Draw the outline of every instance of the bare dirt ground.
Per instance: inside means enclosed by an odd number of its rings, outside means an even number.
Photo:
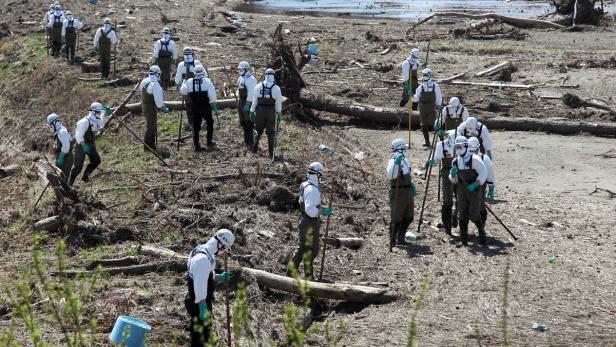
[[[323,125],[312,120],[289,118],[284,122],[279,145],[285,162],[272,165],[265,159],[244,152],[234,111],[223,111],[222,128],[215,134],[220,150],[202,155],[194,155],[188,142],[175,152],[178,113],[160,116],[159,139],[172,153],[169,164],[184,173],[168,172],[123,129],[116,126],[98,142],[103,160],[92,185],[80,184],[80,190],[109,206],[126,203],[108,210],[92,212],[87,223],[102,224],[106,231],[100,238],[75,239],[60,233],[45,234],[44,248],[50,268],[54,243],[60,239],[68,240],[68,264],[77,270],[93,259],[135,255],[138,244],[155,244],[185,253],[223,225],[243,221],[230,267],[249,266],[282,275],[297,241],[294,195],[309,162],[322,159],[328,169],[324,182],[335,187],[337,201],[365,209],[337,209],[332,221],[332,234],[365,238],[365,247],[358,251],[335,249],[327,252],[326,279],[349,282],[384,281],[400,298],[390,305],[361,307],[324,300],[314,326],[328,325],[341,346],[401,346],[406,344],[407,326],[422,277],[429,276],[430,286],[418,317],[420,346],[477,346],[477,330],[484,345],[502,345],[504,324],[512,345],[606,346],[615,344],[616,311],[614,234],[610,232],[616,220],[616,200],[603,193],[588,195],[597,187],[615,191],[616,139],[585,136],[562,136],[537,133],[495,132],[497,201],[492,208],[521,240],[514,244],[491,216],[488,222],[489,248],[459,248],[442,232],[435,230],[440,209],[431,186],[420,240],[406,248],[387,253],[387,183],[383,175],[391,140],[407,133],[358,127],[333,116]],[[557,84],[568,74],[568,84],[579,84],[576,95],[603,99],[612,104],[616,78],[613,68],[595,68],[587,62],[607,61],[614,56],[612,23],[591,33],[562,33],[529,30],[526,41],[471,41],[450,37],[448,30],[463,24],[426,24],[419,27],[414,42],[404,41],[405,24],[390,20],[368,20],[239,13],[249,27],[236,33],[222,33],[220,28],[228,23],[218,11],[227,7],[190,0],[176,3],[137,0],[92,6],[82,1],[68,1],[62,4],[96,28],[106,14],[126,25],[120,32],[118,75],[140,79],[146,70],[153,40],[165,24],[179,37],[178,46],[199,46],[198,58],[210,68],[235,65],[243,58],[260,67],[269,60],[271,34],[278,23],[284,21],[290,42],[315,37],[320,40],[319,63],[302,71],[310,90],[368,104],[395,107],[399,102],[400,87],[384,81],[398,79],[398,65],[415,42],[424,50],[431,37],[430,65],[439,79],[463,72],[471,74],[508,59],[518,67],[512,83]],[[40,21],[31,9],[49,6],[38,0],[12,4],[1,15],[13,34],[0,40],[0,130],[0,164],[21,164],[22,173],[0,180],[0,273],[3,285],[18,279],[29,264],[33,222],[51,214],[53,197],[49,192],[35,211],[30,210],[42,187],[31,164],[38,158],[49,155],[53,143],[43,118],[51,112],[59,112],[70,131],[93,100],[117,105],[131,87],[99,88],[98,82],[78,81],[76,77],[92,77],[62,63],[45,58],[43,33],[37,26],[19,25],[16,21]],[[184,274],[156,273],[137,277],[115,276],[103,280],[86,312],[98,320],[97,345],[104,345],[116,316],[129,313],[152,324],[151,342],[168,345],[177,331],[186,342],[184,307],[185,278]],[[444,85],[446,98],[459,94],[480,119],[491,100],[513,105],[500,115],[515,117],[555,117],[613,122],[613,115],[588,109],[570,110],[559,100],[543,101],[525,91],[498,90]],[[284,345],[283,306],[298,303],[297,298],[251,285],[247,288],[252,332],[262,345]],[[250,179],[212,180],[214,175],[256,171],[257,167],[283,176],[255,183]],[[0,331],[8,328],[14,315],[1,297]],[[215,329],[222,337],[224,316],[221,295],[217,294]],[[81,55],[94,62],[90,45],[94,29],[82,35]],[[410,150],[411,163],[417,168],[428,158],[426,150]],[[214,70],[210,74],[221,95],[224,84],[231,84],[224,73]],[[393,64],[393,71],[379,72],[350,63],[359,58],[367,66]],[[141,135],[145,121],[133,115],[126,120]],[[322,330],[308,340],[310,345],[328,345]],[[48,326],[45,331],[55,345],[63,345],[60,334]],[[536,95],[562,95],[562,88],[538,88]],[[333,157],[317,152],[320,142],[337,149]],[[535,321],[545,323],[551,330],[541,333],[530,328]],[[366,159],[360,164],[346,152],[364,151]],[[337,64],[337,73],[312,73]],[[503,298],[503,280],[508,277],[507,306]],[[160,12],[178,22],[162,24]],[[415,177],[422,199],[425,181]],[[420,133],[413,132],[414,148],[419,148]],[[394,43],[398,48],[384,55],[379,54]],[[171,90],[165,98],[180,100]],[[367,31],[380,39],[366,40]],[[548,264],[548,257],[556,257],[556,264]],[[23,346],[31,343],[18,336]],[[152,209],[158,201],[161,211]]]

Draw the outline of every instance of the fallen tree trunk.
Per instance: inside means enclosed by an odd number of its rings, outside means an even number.
[[[33,229],[35,231],[51,230],[55,230],[62,225],[62,217],[57,215],[56,216],[52,216],[38,221],[34,224]]]
[[[305,89],[301,91],[300,102],[303,106],[316,110],[333,113],[341,115],[348,116],[367,121],[373,121],[385,124],[391,124],[408,125],[408,112],[401,109],[378,107],[370,105],[361,105],[359,104],[349,105],[328,96],[318,96]],[[420,121],[419,112],[413,110],[412,119],[413,129],[419,129]]]
[[[491,76],[506,68],[510,65],[510,61],[506,61],[479,72],[475,74],[475,77]]]
[[[100,62],[85,62],[85,61],[81,63],[81,71],[84,73],[97,73],[101,72]]]
[[[537,87],[536,85],[514,84],[494,83],[471,82],[455,80],[448,83],[454,85],[478,86],[482,86],[494,88],[506,88],[517,89],[528,90],[533,89]]]
[[[347,284],[322,283],[307,281],[310,296],[352,302],[368,304],[382,304],[390,302],[396,299],[396,295],[384,288],[377,288]],[[273,274],[260,270],[242,267],[241,274],[255,278],[258,284],[265,287],[299,295],[298,281],[292,278]],[[144,245],[141,245],[138,250],[139,254],[173,260],[168,260],[168,262],[181,261],[184,267],[182,271],[186,271],[186,263],[187,257],[168,249]]]
[[[361,248],[364,240],[360,238],[343,238],[329,237],[323,239],[324,242],[337,248],[344,247],[355,250]]]
[[[562,120],[539,119],[531,118],[484,117],[478,119],[490,128],[514,131],[543,131],[558,134],[565,134],[588,133],[600,136],[616,136],[616,125],[608,123],[577,122]],[[342,102],[326,96],[318,96],[303,89],[300,101],[304,106],[318,110],[353,117],[362,120],[376,122],[382,125],[389,125],[408,126],[408,115],[407,111],[400,109],[384,108],[367,105],[347,105]],[[413,129],[419,129],[419,116],[417,112],[413,112]]]
[[[16,164],[11,164],[13,165],[10,165],[0,168],[0,178],[4,178],[15,174],[21,170],[20,166]]]
[[[308,295],[312,297],[317,297],[357,303],[370,304],[383,304],[391,302],[395,300],[396,296],[385,288],[377,288],[347,284],[325,283],[306,281],[306,285],[309,289]],[[242,275],[247,274],[252,277],[254,277],[259,285],[269,288],[299,295],[301,294],[298,281],[294,278],[273,274],[260,270],[242,267],[241,270]]]
[[[85,267],[87,270],[91,270],[96,269],[99,265],[106,268],[113,267],[123,267],[128,266],[135,265],[140,263],[140,258],[136,256],[126,256],[128,257],[109,259],[105,259],[95,260],[87,264]]]
[[[109,268],[104,268],[99,272],[109,275],[116,275],[120,274],[129,275],[140,275],[153,272],[165,272],[169,271],[182,273],[186,271],[186,262],[179,260],[171,260],[162,262],[119,267]],[[92,274],[99,270],[87,270],[83,271],[75,270],[76,271],[56,272],[51,272],[52,276],[58,276],[63,274],[68,277],[74,277],[87,274]]]
[[[496,117],[483,120],[480,121],[491,129],[501,129],[511,131],[540,131],[557,134],[568,135],[582,133],[588,133],[600,136],[616,136],[616,125],[608,123],[595,123],[576,121],[569,121],[531,118],[517,118]]]
[[[435,12],[407,30],[407,36],[418,24],[423,23],[435,17],[448,17],[465,18],[478,20],[489,19],[493,19],[512,26],[520,28],[537,28],[560,29],[564,28],[564,26],[553,22],[543,20],[527,19],[504,16],[492,13],[480,14],[474,14],[459,12]]]

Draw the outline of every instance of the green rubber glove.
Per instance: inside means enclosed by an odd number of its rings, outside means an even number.
[[[282,114],[277,114],[276,119],[277,122],[281,122],[283,119],[283,118]]]
[[[247,102],[246,102],[243,107],[243,111],[245,112],[249,112],[250,110],[251,103]]]
[[[402,155],[399,156],[395,158],[397,159],[394,160],[394,164],[396,165],[400,165],[401,161],[402,161],[404,156]]]
[[[172,59],[171,62],[172,65],[175,65],[176,64],[176,60],[174,59]]]
[[[90,146],[86,143],[84,142],[82,145],[83,152],[87,154],[91,153],[90,152]]]
[[[104,115],[107,116],[111,114],[112,113],[110,107],[110,106],[105,104],[104,106],[103,104]]]
[[[158,65],[158,60],[159,62],[158,58],[153,58],[153,65]]]
[[[487,156],[491,159],[489,160],[493,160],[493,155],[491,151],[487,151]]]
[[[444,138],[446,136],[446,132],[443,130],[439,130],[438,133],[439,138]]]
[[[56,166],[60,167],[64,165],[64,163],[65,153],[61,152],[58,157],[56,161]]]
[[[207,311],[207,306],[205,302],[201,302],[203,303],[199,303],[199,320],[202,321],[206,321],[207,315],[208,309]]]
[[[255,120],[255,112],[251,112],[250,111],[249,116],[250,121],[254,122]]]
[[[452,177],[456,177],[458,173],[458,169],[456,167],[452,167],[450,170],[450,174]]]
[[[220,274],[216,275],[216,280],[219,282],[225,282],[229,280],[230,276],[230,272],[224,271],[226,272],[224,272]]]
[[[410,92],[410,84],[407,82],[403,82],[403,86],[405,91],[407,91],[407,94],[409,90]]]
[[[184,85],[189,81],[187,79],[183,79],[182,81],[182,85]]]
[[[181,86],[180,85],[176,85],[175,91],[178,92],[180,92],[180,88]]]
[[[420,65],[424,68],[428,66],[428,61],[424,61],[424,62]]]
[[[63,36],[61,36],[60,41],[61,44],[64,44],[65,42],[65,37]]]
[[[435,165],[435,161],[432,159],[431,159],[426,162],[426,166],[433,166]]]
[[[409,97],[414,97],[414,91],[409,89],[409,90],[407,94]]]
[[[489,185],[487,197],[488,199],[488,201],[493,202],[494,200],[494,185]]]
[[[95,51],[97,54],[101,52],[100,51],[98,47],[95,47]]]
[[[470,191],[474,191],[478,187],[478,183],[476,182],[472,182],[474,183],[468,184],[467,189],[470,193]]]
[[[166,106],[164,106],[163,109],[163,113],[170,113],[170,109]]]
[[[414,183],[411,183],[410,192],[411,190],[411,195],[412,197],[416,197],[417,196],[416,187]]]
[[[433,126],[434,131],[435,131],[439,132],[437,131],[441,130],[441,126],[438,120],[436,120]]]
[[[211,103],[210,106],[212,111],[214,112],[218,112],[218,108],[216,103]]]
[[[325,207],[327,208],[321,208],[320,212],[322,216],[328,217],[332,215],[333,213],[333,208],[331,208]]]

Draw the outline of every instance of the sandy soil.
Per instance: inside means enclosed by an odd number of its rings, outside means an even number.
[[[130,230],[130,240],[116,243],[106,234],[103,243],[74,242],[68,249],[68,265],[80,269],[94,259],[132,254],[139,243],[153,243],[185,253],[223,224],[244,221],[230,267],[249,266],[281,274],[296,244],[296,206],[274,206],[266,195],[275,187],[287,188],[293,195],[310,161],[323,160],[328,169],[327,183],[337,176],[336,199],[342,203],[366,206],[365,210],[338,210],[332,221],[333,234],[366,238],[365,247],[359,251],[336,249],[328,252],[326,278],[338,281],[385,281],[401,298],[390,305],[362,307],[323,300],[316,327],[327,322],[342,346],[405,346],[406,329],[421,278],[426,274],[432,281],[418,319],[421,346],[455,346],[478,345],[473,336],[477,328],[485,346],[503,344],[503,278],[508,264],[507,331],[511,345],[603,346],[615,344],[614,234],[616,202],[604,193],[589,195],[596,186],[616,192],[613,176],[616,159],[597,156],[616,149],[616,139],[534,133],[495,132],[497,199],[493,209],[521,240],[514,244],[493,218],[489,218],[490,247],[458,248],[443,232],[435,230],[440,210],[431,187],[421,237],[413,246],[387,253],[387,228],[382,221],[388,214],[384,168],[391,140],[406,133],[357,127],[333,117],[324,125],[291,117],[283,125],[280,142],[284,163],[275,164],[243,152],[235,112],[223,111],[222,129],[215,134],[220,150],[197,156],[186,143],[176,153],[175,142],[179,112],[160,117],[159,138],[171,152],[170,165],[188,174],[174,175],[163,169],[123,128],[110,131],[100,143],[103,161],[93,185],[80,185],[80,190],[110,206],[129,201],[108,211],[93,211],[89,218],[112,230]],[[153,41],[162,27],[160,12],[181,21],[167,24],[180,38],[179,47],[189,44],[203,49],[198,56],[209,68],[234,65],[242,58],[261,66],[268,60],[270,34],[279,22],[284,22],[292,42],[314,36],[321,40],[319,64],[305,68],[304,75],[312,91],[334,94],[344,100],[396,107],[400,88],[381,81],[398,79],[398,69],[384,73],[350,64],[355,59],[397,66],[413,44],[402,39],[406,27],[393,20],[365,20],[240,13],[249,27],[234,34],[222,33],[220,27],[228,24],[215,5],[192,0],[180,3],[135,0],[93,8],[82,1],[69,1],[64,4],[75,12],[98,11],[87,20],[98,24],[105,14],[125,23],[119,48],[119,74],[137,79],[143,76]],[[45,59],[40,47],[43,34],[36,27],[16,25],[17,19],[40,20],[32,14],[31,6],[46,7],[38,0],[5,8],[12,36],[0,40],[1,129],[0,162],[21,164],[23,172],[0,183],[0,277],[4,284],[21,277],[21,269],[28,265],[32,222],[51,214],[53,196],[47,194],[32,215],[27,214],[42,188],[32,164],[37,158],[50,155],[51,141],[42,117],[58,110],[71,129],[93,99],[117,105],[131,87],[99,88],[96,82],[76,81],[80,69]],[[432,36],[431,66],[440,78],[467,71],[471,74],[504,60],[514,61],[519,69],[513,76],[515,83],[561,83],[561,62],[607,60],[614,55],[612,24],[595,32],[563,33],[530,30],[525,41],[472,41],[453,39],[447,32],[459,24],[421,25],[415,37],[422,50]],[[165,273],[134,277],[116,276],[103,280],[87,313],[99,320],[98,338],[102,346],[118,314],[129,314],[145,319],[153,326],[152,341],[167,345],[177,331],[185,342],[183,298],[185,290],[184,275]],[[556,117],[614,122],[613,116],[589,110],[569,110],[558,101],[541,101],[527,92],[444,86],[446,97],[459,94],[480,118],[490,100],[513,105],[503,116]],[[298,301],[295,297],[248,286],[252,332],[263,345],[284,345],[283,307]],[[616,79],[612,69],[577,66],[568,68],[569,84],[581,84],[576,94],[610,100]],[[259,185],[240,180],[217,182],[206,179],[212,175],[256,171],[257,164],[269,172],[285,174],[281,179],[263,180]],[[56,233],[46,235],[44,248],[50,267],[54,242],[67,236]],[[415,168],[427,158],[427,151],[413,149],[410,153]],[[320,155],[316,148],[322,142],[338,149],[334,157]],[[126,120],[139,134],[144,130],[144,119],[133,115]],[[0,331],[10,326],[11,310],[0,309]],[[228,80],[224,73],[213,71],[210,75],[220,91]],[[345,149],[366,154],[361,170]],[[44,331],[56,345],[62,345],[58,332],[47,326]],[[309,345],[327,345],[322,332],[309,339]],[[216,330],[222,335],[223,309],[216,309]],[[568,90],[540,88],[535,94],[559,95]],[[533,322],[544,322],[551,330],[543,333],[531,329]],[[87,42],[82,35],[82,50],[88,61],[94,61]],[[338,73],[310,73],[338,63]],[[379,53],[394,43],[400,47],[383,56]],[[365,40],[368,31],[382,38],[376,41]],[[414,132],[414,148],[419,148],[420,133]],[[271,239],[258,233],[261,229],[275,233]],[[424,181],[419,179],[419,198],[423,197]],[[197,8],[185,19],[186,6]],[[162,203],[162,211],[153,211],[154,202]],[[555,265],[547,264],[548,257],[557,257]],[[180,99],[171,91],[166,98]]]

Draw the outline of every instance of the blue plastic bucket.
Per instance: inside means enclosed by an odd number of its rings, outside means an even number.
[[[116,344],[122,343],[127,347],[145,347],[145,335],[151,331],[151,327],[145,322],[141,320],[127,316],[119,316],[109,337],[109,340]]]
[[[97,4],[97,0],[90,0],[88,1],[92,4]]]
[[[318,55],[318,47],[314,44],[309,44],[307,48],[307,53],[311,55]]]

